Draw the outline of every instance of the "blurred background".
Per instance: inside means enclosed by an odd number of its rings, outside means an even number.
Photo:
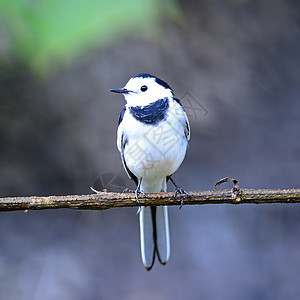
[[[300,2],[292,0],[242,0],[114,1],[76,0],[14,1],[2,0],[0,8],[0,196],[58,195],[91,193],[90,185],[111,190],[124,186],[134,188],[123,169],[116,146],[116,131],[119,112],[125,103],[123,97],[110,94],[108,89],[123,87],[129,78],[141,72],[151,73],[168,82],[186,109],[191,122],[191,141],[185,161],[173,179],[186,190],[211,190],[216,180],[231,175],[239,180],[242,188],[299,188],[300,165]],[[300,205],[275,205],[225,205],[185,206],[179,211],[177,207],[170,207],[171,259],[165,267],[156,262],[151,272],[146,272],[140,259],[138,219],[135,208],[123,208],[104,211],[81,211],[61,210],[0,213],[0,299],[268,299],[300,299]]]

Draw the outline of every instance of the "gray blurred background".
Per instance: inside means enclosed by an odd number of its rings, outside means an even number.
[[[175,181],[187,190],[210,190],[216,181],[225,176],[232,176],[239,180],[242,188],[299,188],[300,167],[300,98],[300,2],[291,0],[224,1],[214,0],[168,2],[168,6],[149,0],[143,3],[153,3],[153,16],[141,27],[144,18],[150,11],[149,7],[134,8],[138,1],[116,2],[113,13],[106,18],[107,1],[99,1],[97,16],[107,22],[107,28],[95,30],[83,47],[66,39],[70,46],[61,57],[38,50],[47,42],[39,38],[37,29],[29,48],[22,25],[8,8],[9,0],[2,8],[0,39],[0,196],[87,194],[92,184],[114,190],[113,184],[134,188],[123,169],[116,146],[116,131],[119,112],[125,103],[123,97],[110,94],[107,90],[124,86],[129,78],[141,72],[151,73],[168,82],[187,110],[191,125],[191,140],[185,161],[174,177]],[[77,211],[65,210],[0,213],[0,299],[152,299],[300,299],[300,205],[269,205],[225,205],[185,206],[179,211],[177,207],[170,207],[171,258],[165,267],[157,262],[151,272],[146,272],[140,259],[138,219],[135,208],[123,208],[104,211]],[[62,29],[67,37],[72,37],[74,26],[51,26],[55,38]],[[123,30],[115,30],[106,40],[103,33],[124,26],[119,20],[133,23]],[[81,7],[84,25],[94,10],[87,11]],[[32,13],[40,10],[33,1]],[[59,4],[53,12],[59,17]],[[33,24],[33,28],[47,28]],[[93,43],[97,39],[105,42]]]

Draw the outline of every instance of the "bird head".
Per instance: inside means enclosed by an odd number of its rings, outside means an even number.
[[[160,79],[152,75],[145,73],[141,73],[131,78],[123,88],[111,89],[110,92],[122,93],[124,95],[125,99],[130,106],[145,106],[158,100],[167,97],[173,97],[173,92],[171,88],[167,83]]]

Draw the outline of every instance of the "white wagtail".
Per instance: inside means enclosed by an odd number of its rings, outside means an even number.
[[[110,92],[122,93],[127,103],[120,113],[117,134],[117,145],[120,152],[123,165],[128,175],[137,184],[136,197],[138,203],[138,193],[147,193],[166,192],[166,186],[169,178],[176,188],[175,197],[179,191],[183,200],[183,190],[176,185],[171,177],[181,164],[185,156],[190,135],[190,129],[187,116],[179,100],[174,98],[172,89],[166,82],[150,74],[142,73],[130,79],[124,88],[111,89]],[[141,207],[139,215],[141,251],[142,261],[147,270],[151,269],[154,263],[156,252],[160,263],[164,264],[168,261],[170,254],[170,244],[168,214],[166,205],[156,207]]]

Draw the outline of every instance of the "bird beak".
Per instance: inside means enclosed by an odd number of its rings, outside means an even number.
[[[118,93],[126,94],[130,92],[132,92],[124,88],[118,88],[116,89],[112,89],[108,90],[111,92]]]

